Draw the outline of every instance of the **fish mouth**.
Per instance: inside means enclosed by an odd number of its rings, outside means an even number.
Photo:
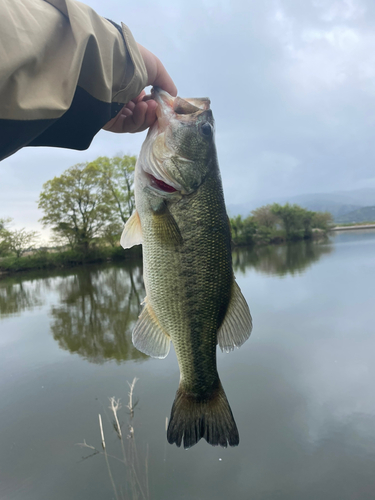
[[[191,98],[183,99],[179,97],[173,97],[167,92],[158,87],[153,87],[151,94],[151,98],[157,102],[156,114],[157,118],[154,124],[150,127],[147,138],[142,147],[139,164],[143,180],[143,185],[162,196],[172,196],[176,193],[183,194],[188,194],[192,191],[183,185],[183,179],[178,180],[166,169],[166,164],[175,153],[168,143],[168,129],[173,121],[176,121],[188,123],[196,120],[200,114],[210,108],[210,100],[207,98]],[[179,156],[179,163],[192,163],[192,161],[185,157]]]
[[[177,189],[161,180],[157,178],[151,174],[147,172],[145,172],[146,175],[150,183],[150,186],[159,191],[161,191],[165,193],[174,193],[178,191]]]
[[[189,98],[173,97],[167,92],[158,87],[153,87],[151,93],[151,97],[157,102],[158,106],[156,110],[157,121],[156,121],[159,131],[160,132],[165,130],[171,119],[178,119],[182,121],[190,121],[206,110],[210,109],[210,99],[206,98]]]

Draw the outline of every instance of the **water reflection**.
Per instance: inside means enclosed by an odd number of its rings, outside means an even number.
[[[42,295],[41,293],[43,285],[40,281],[32,282],[25,282],[18,276],[15,278],[7,279],[0,288],[0,316],[6,317],[13,315],[20,315],[23,311],[32,309],[43,304]]]
[[[375,348],[374,323],[375,232],[363,234],[354,232],[336,235],[333,252],[326,258],[321,256],[332,246],[312,249],[321,259],[307,259],[308,248],[294,255],[299,265],[289,267],[286,247],[257,250],[251,258],[246,251],[234,256],[237,274],[246,268],[248,276],[240,276],[241,286],[249,301],[256,318],[256,328],[249,342],[231,355],[219,354],[220,373],[241,433],[239,448],[223,450],[200,443],[187,452],[167,445],[165,437],[165,421],[175,389],[178,367],[175,355],[145,363],[88,363],[86,349],[77,339],[74,346],[81,356],[71,356],[51,337],[50,326],[62,323],[60,343],[67,343],[66,336],[93,335],[86,342],[100,344],[102,337],[124,324],[129,295],[132,301],[127,327],[118,332],[128,342],[127,355],[132,356],[130,332],[138,312],[138,299],[144,298],[141,263],[132,263],[130,267],[107,265],[5,278],[0,281],[0,371],[2,451],[0,455],[0,499],[37,500],[47,498],[93,500],[112,498],[147,498],[150,484],[150,498],[195,499],[316,500],[373,500],[375,488],[375,404],[373,355]],[[140,400],[134,419],[130,420],[126,380],[130,380],[137,376],[136,398]],[[118,414],[119,424],[115,426],[107,398],[113,394],[122,398],[123,407]],[[313,266],[305,276],[285,279],[263,273],[289,272],[300,273],[308,267]],[[106,452],[102,449],[98,413],[103,417]],[[99,352],[90,353],[94,360],[105,360],[106,342]],[[80,449],[74,444],[85,443],[95,449]],[[68,316],[69,328],[59,318],[62,313]],[[81,457],[96,451],[96,456],[80,462]],[[119,425],[122,430],[123,440],[118,435]]]
[[[233,264],[235,273],[241,272],[245,273],[246,269],[250,268],[254,268],[262,273],[274,275],[284,276],[288,274],[294,275],[303,271],[319,260],[323,255],[331,253],[333,249],[333,245],[327,240],[323,242],[302,241],[285,245],[275,245],[262,247],[248,248],[239,248],[234,250],[233,255]]]
[[[2,279],[0,290],[0,316],[15,315],[44,305],[53,294],[57,294],[50,307],[50,313],[52,317],[51,332],[61,348],[77,354],[92,362],[102,363],[106,360],[124,361],[130,359],[148,359],[134,347],[131,340],[131,331],[137,319],[140,309],[140,303],[145,295],[142,274],[142,261],[133,261],[117,266],[93,266],[49,273],[39,272]],[[282,276],[301,272],[334,249],[331,243],[301,242],[296,244],[262,247],[253,249],[240,248],[233,252],[234,271],[244,273],[249,268],[254,268],[262,273]]]
[[[62,348],[78,354],[92,362],[102,363],[106,360],[113,359],[117,361],[132,359],[144,359],[148,357],[133,347],[131,336],[131,332],[140,310],[140,303],[143,299],[145,294],[142,276],[142,267],[140,262],[131,262],[125,267],[113,267],[77,270],[74,275],[68,277],[59,283],[56,288],[60,297],[60,304],[51,308],[52,321],[51,330],[54,338]]]

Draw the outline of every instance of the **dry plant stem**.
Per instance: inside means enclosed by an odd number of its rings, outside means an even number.
[[[137,470],[139,467],[139,463],[136,445],[135,441],[134,428],[131,424],[131,422],[134,416],[134,411],[135,405],[133,402],[133,398],[134,388],[136,383],[138,379],[134,376],[132,383],[128,383],[130,390],[128,394],[129,398],[129,401],[127,406],[130,412],[129,430],[129,434],[131,458],[130,461],[134,476],[142,496],[145,500],[149,497],[147,493],[145,494],[144,490],[138,476]],[[146,476],[146,490],[148,490],[148,481]]]
[[[104,452],[104,454],[107,466],[108,472],[112,486],[115,496],[116,500],[120,500],[119,499],[115,483],[112,474],[106,450],[106,446],[105,441],[103,428],[101,415],[99,413],[99,423],[101,434],[102,444]]]
[[[126,466],[128,466],[126,453],[125,451],[124,442],[122,437],[122,435],[120,439],[121,443],[121,447],[123,455],[123,459]]]
[[[108,458],[106,451],[104,451],[104,454],[107,466],[108,472],[110,479],[114,492],[116,500],[120,500],[119,499],[116,487],[111,471],[109,463]]]
[[[146,482],[146,491],[147,499],[149,499],[150,498],[149,485],[148,469],[149,451],[149,446],[147,443],[147,449],[145,461]]]
[[[122,439],[122,433],[117,414],[117,412],[120,408],[121,409],[120,399],[116,400],[115,397],[111,397],[110,400],[111,406],[109,407],[112,411],[114,415],[116,426],[116,430],[120,439]]]
[[[149,497],[146,495],[139,479],[136,467],[138,464],[138,459],[136,447],[134,440],[134,428],[129,424],[129,430],[131,442],[130,447],[131,456],[129,461],[133,472],[131,476],[131,485],[133,493],[133,498],[137,498],[138,496],[136,484],[142,496],[146,500]],[[114,415],[115,421],[115,427],[120,440],[125,464],[128,462],[124,446],[123,437],[117,414],[118,410],[121,409],[120,399],[116,399],[115,397],[110,397],[110,408]],[[130,419],[131,421],[134,415],[133,394],[135,385],[138,379],[135,377],[130,385],[129,381],[128,383],[130,390],[128,394],[129,396],[129,402],[127,406],[131,414]],[[146,477],[146,487],[148,490],[148,481]]]
[[[83,443],[79,443],[75,444],[77,445],[84,448],[88,448],[95,451],[94,452],[94,453],[86,457],[83,457],[83,460],[87,460],[86,459],[98,454],[100,454],[104,455],[104,452],[95,448],[96,447],[87,444],[85,440],[84,441]],[[125,462],[121,459],[113,455],[106,453],[108,457],[112,458],[116,460],[125,465],[126,465]]]
[[[105,451],[106,448],[104,434],[103,430],[102,419],[100,413],[99,416],[99,423],[101,435],[102,442],[102,446]]]
[[[113,397],[109,398],[110,404],[109,408],[112,412],[114,416],[114,427],[120,440],[123,457],[123,460],[113,455],[107,453],[101,414],[99,414],[99,424],[103,451],[98,450],[93,446],[87,444],[85,439],[83,443],[78,443],[79,446],[87,448],[94,452],[83,460],[97,454],[103,454],[106,461],[108,473],[116,500],[126,499],[122,487],[118,493],[112,474],[109,462],[108,457],[113,458],[125,465],[125,469],[129,474],[128,484],[129,490],[132,500],[149,500],[150,496],[149,487],[149,473],[148,469],[149,451],[148,445],[144,465],[142,460],[142,468],[140,464],[135,436],[135,431],[132,422],[134,415],[134,409],[137,403],[133,397],[135,385],[138,379],[134,378],[132,383],[128,383],[130,389],[128,394],[129,398],[127,406],[130,412],[128,424],[128,431],[127,440],[124,440],[118,417],[118,412],[121,408],[120,400]],[[139,472],[144,468],[144,475]]]
[[[132,449],[133,447],[132,455],[133,455],[131,460],[133,472],[140,491],[144,499],[147,500],[148,497],[145,494],[143,488],[139,479],[137,471],[135,465],[139,466],[137,454],[137,452],[134,439],[132,441]]]
[[[129,396],[129,402],[127,406],[130,411],[132,417],[134,414],[133,395],[135,385],[138,379],[135,376],[131,384],[128,381],[128,383],[130,390],[128,394]]]
[[[111,409],[114,415],[115,421],[115,425],[116,431],[121,442],[121,447],[123,455],[123,459],[126,466],[127,464],[127,459],[125,450],[124,445],[122,433],[117,414],[117,411],[122,407],[120,403],[120,398],[116,400],[115,396],[110,398],[110,404],[111,404],[109,408]]]

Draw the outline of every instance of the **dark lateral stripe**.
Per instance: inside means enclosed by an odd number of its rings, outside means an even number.
[[[123,104],[115,103],[106,103],[95,98],[82,88],[77,87],[71,106],[65,114],[58,119],[38,120],[8,120],[0,119],[0,161],[25,146],[49,146],[80,150],[84,150],[88,148],[97,132],[113,117],[121,110]]]

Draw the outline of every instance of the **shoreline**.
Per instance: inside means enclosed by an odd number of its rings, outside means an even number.
[[[30,271],[61,269],[67,269],[88,264],[98,264],[108,262],[113,262],[130,260],[142,258],[141,247],[137,246],[125,250],[119,246],[112,248],[95,249],[84,255],[78,252],[72,251],[55,252],[41,251],[37,251],[31,255],[23,256],[17,259],[16,257],[6,257],[0,260],[0,280],[4,277],[15,274]]]
[[[351,230],[370,229],[375,229],[375,224],[365,224],[367,225],[362,225],[344,226],[337,226],[331,229],[331,231],[336,231]]]
[[[29,271],[61,269],[68,269],[87,264],[97,264],[105,262],[112,262],[137,259],[142,257],[142,251],[140,246],[135,247],[124,251],[120,246],[112,248],[94,249],[90,254],[85,256],[73,251],[54,252],[42,251],[36,252],[32,255],[22,257],[18,259],[7,257],[0,260],[0,279],[16,274]],[[337,226],[331,229],[327,234],[340,231],[375,229],[375,223],[373,224],[346,226]],[[314,241],[323,235],[317,232],[313,237],[306,240],[298,240],[301,241]],[[287,242],[275,242],[257,246],[271,246],[287,244]],[[234,245],[233,249],[246,247],[250,245]],[[2,266],[2,261],[6,264]]]

